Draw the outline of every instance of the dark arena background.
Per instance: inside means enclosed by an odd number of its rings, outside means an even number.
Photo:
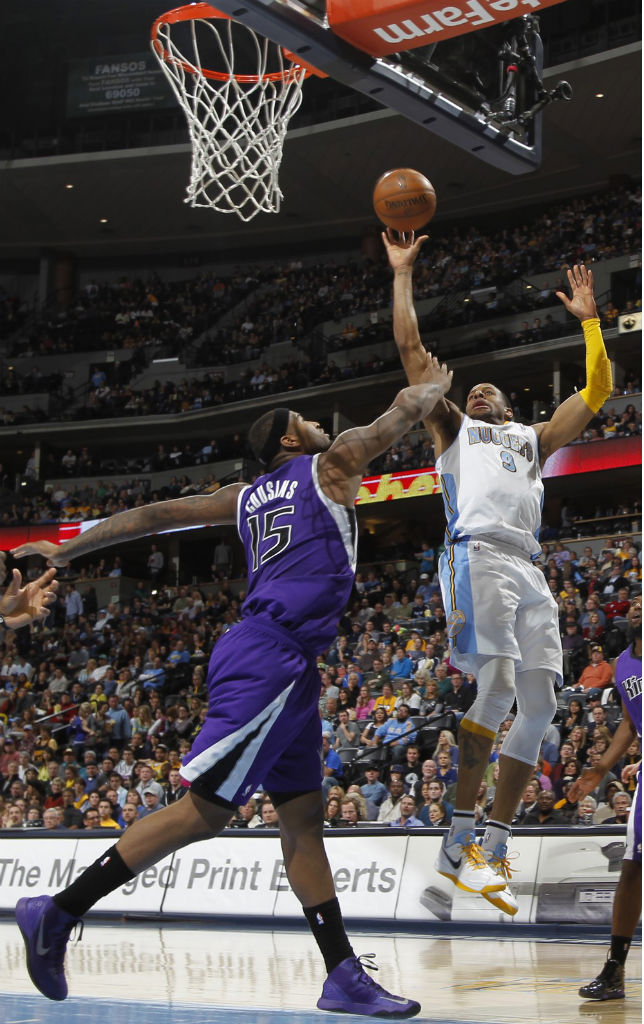
[[[585,339],[555,291],[568,291],[567,269],[582,263],[590,268],[615,390],[578,437],[545,462],[540,567],[556,600],[565,652],[556,713],[513,824],[511,886],[519,908],[514,918],[454,887],[433,866],[454,806],[459,719],[473,701],[475,677],[460,689],[449,664],[445,610],[437,578],[446,520],[430,435],[418,424],[369,465],[357,497],[358,575],[337,635],[318,664],[323,733],[339,748],[334,778],[342,793],[325,790],[325,841],[349,935],[357,953],[375,952],[378,982],[422,1003],[419,1019],[437,1024],[633,1023],[642,1019],[639,925],[626,963],[626,999],[587,1002],[577,994],[602,969],[637,778],[621,771],[642,758],[637,741],[587,803],[565,800],[573,776],[594,765],[622,720],[611,663],[628,647],[631,609],[641,600],[641,5],[636,0],[459,0],[458,3],[338,3],[337,0],[223,0],[237,75],[257,75],[255,35],[281,45],[317,72],[294,84],[303,89],[276,151],[266,160],[258,153],[267,120],[258,91],[237,114],[218,106],[223,83],[211,82],[212,108],[200,101],[190,127],[149,43],[160,0],[29,0],[3,10],[2,116],[0,117],[0,548],[11,568],[34,580],[43,571],[43,557],[14,560],[11,550],[31,541],[62,543],[96,522],[135,506],[212,493],[263,472],[245,439],[250,424],[271,408],[287,406],[334,436],[383,412],[406,382],[392,333],[392,277],[370,196],[385,170],[414,167],[433,183],[438,207],[413,273],[414,299],[422,342],[455,372],[449,398],[462,408],[472,385],[487,380],[507,395],[515,421],[535,425],[548,419],[586,381]],[[208,707],[207,660],[219,640],[239,619],[248,576],[236,529],[214,525],[162,533],[88,553],[58,571],[59,595],[44,622],[14,630],[0,625],[0,1016],[3,1022],[311,1024],[325,976],[324,965],[285,874],[275,813],[260,789],[235,813],[221,837],[181,849],[100,900],[79,942],[69,943],[66,972],[71,993],[63,1004],[41,997],[30,981],[13,911],[19,897],[56,893],[119,838],[136,788],[147,813],[177,798],[179,762],[198,734]],[[238,184],[223,186],[228,212],[186,202],[192,169],[200,199],[212,203],[223,143],[251,178],[269,179],[275,213],[248,207]],[[414,737],[394,755],[374,741],[374,699],[396,720],[395,700],[410,701]],[[366,764],[374,764],[387,796],[354,796],[355,822],[341,806],[348,786],[364,787]],[[494,795],[501,731],[477,798],[477,825],[485,826]],[[171,25],[184,60],[169,63],[192,86],[190,21]],[[200,56],[227,77],[224,16]],[[395,776],[416,801],[415,828],[401,814]],[[422,785],[438,771],[443,796],[430,797]],[[556,809],[540,815],[539,792],[553,792]],[[107,699],[115,693],[122,715],[110,717]],[[278,71],[284,60],[275,47],[267,70]]]

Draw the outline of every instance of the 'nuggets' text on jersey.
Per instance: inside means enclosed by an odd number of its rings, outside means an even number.
[[[489,424],[465,415],[453,443],[436,459],[436,468],[440,474],[447,521],[446,543],[450,544],[471,538],[487,539],[507,544],[533,558],[541,552],[538,540],[543,500],[543,486],[538,456],[538,438],[534,427],[511,421],[501,424]]]
[[[514,452],[531,462],[534,458],[534,449],[528,440],[513,433],[502,431],[492,426],[477,426],[468,427],[467,435],[470,445],[480,443],[501,446]]]

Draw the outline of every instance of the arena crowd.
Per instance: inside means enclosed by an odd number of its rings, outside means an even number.
[[[178,413],[370,375],[399,367],[397,355],[356,357],[340,368],[332,356],[338,348],[357,348],[388,339],[392,276],[376,238],[376,255],[360,260],[320,262],[306,267],[298,259],[279,267],[237,269],[227,278],[210,271],[188,280],[163,282],[156,274],[148,281],[123,277],[111,284],[89,282],[65,311],[48,311],[20,330],[19,305],[13,297],[0,293],[0,326],[12,327],[10,359],[109,349],[132,350],[132,358],[118,363],[109,382],[102,371],[92,373],[85,395],[68,391],[60,374],[33,369],[20,375],[10,364],[4,374],[0,394],[25,395],[45,390],[61,399],[50,403],[48,414],[26,403],[20,409],[0,408],[0,423],[15,425],[48,419],[88,419]],[[562,284],[565,268],[579,261],[590,263],[640,251],[641,193],[636,187],[582,197],[549,209],[521,226],[488,231],[470,225],[442,229],[418,260],[415,281],[415,299],[462,296],[463,302],[441,302],[420,325],[425,332],[497,318],[503,314],[537,312],[531,324],[526,319],[515,333],[493,326],[470,339],[468,351],[475,353],[556,337],[570,330],[568,325],[537,314],[540,308],[559,303],[553,293]],[[174,383],[157,383],[145,390],[130,383],[154,356],[180,356],[190,368],[249,363],[237,380],[226,379],[224,372],[206,372]],[[367,322],[357,328],[350,322],[334,336],[324,339],[315,331],[322,323],[342,320],[365,313]],[[300,353],[274,366],[270,346],[290,339]],[[553,279],[538,288],[511,289],[507,286],[543,272],[552,272]],[[498,290],[485,304],[469,300],[468,295],[490,286]],[[620,312],[609,298],[601,311],[611,326]],[[624,307],[635,308],[637,296]]]
[[[228,437],[191,444],[157,445],[156,449],[127,460],[101,459],[84,446],[78,450],[71,448],[58,458],[51,453],[46,457],[42,481],[36,481],[27,462],[25,475],[32,485],[26,493],[12,491],[8,487],[0,492],[0,525],[9,526],[97,519],[134,507],[160,500],[216,491],[221,483],[212,472],[200,472],[200,467],[224,459],[252,457],[241,435],[237,433]],[[435,459],[432,444],[424,429],[411,432],[370,465],[369,475],[434,467]],[[608,402],[578,439],[578,443],[642,435],[641,412],[632,403],[619,413]],[[141,474],[176,468],[184,470],[156,489],[144,475],[131,477],[116,483],[110,478],[117,472],[124,474],[129,470]],[[519,404],[519,397],[513,393],[510,397],[517,421],[531,422],[529,410]],[[560,533],[556,523],[554,536],[571,535],[570,523],[563,521]],[[101,475],[95,483],[74,484],[74,478]],[[578,517],[597,515],[597,511],[579,508]],[[45,483],[48,478],[63,479],[54,485]],[[642,510],[634,507],[635,514]],[[641,387],[637,380],[633,386]]]
[[[135,820],[184,795],[177,767],[202,725],[206,709],[206,667],[213,645],[239,619],[243,593],[234,594],[227,577],[208,595],[197,587],[172,588],[148,581],[140,582],[129,604],[98,607],[91,589],[83,599],[70,571],[62,572],[60,596],[43,627],[4,633],[0,647],[0,818],[3,828],[73,829],[126,828]],[[399,574],[391,564],[364,565],[357,574],[354,593],[333,645],[319,654],[320,712],[324,741],[324,785],[327,825],[355,825],[362,820],[385,827],[440,827],[449,823],[458,768],[458,727],[476,692],[476,679],[453,670],[447,659],[445,620],[436,571],[438,550],[425,543],[408,572]],[[593,794],[576,805],[565,799],[573,778],[599,759],[620,719],[608,661],[627,647],[627,615],[632,599],[641,593],[640,551],[630,535],[612,538],[596,558],[589,545],[578,551],[559,543],[543,544],[540,564],[559,607],[564,654],[564,679],[555,719],[546,733],[533,779],[527,785],[514,823],[524,825],[626,822],[634,783],[620,781],[621,769],[642,756],[635,743]],[[271,828],[277,815],[267,795],[259,791],[231,817],[230,828]],[[512,716],[501,725],[477,803],[477,819],[482,824],[491,806],[503,742]],[[104,562],[81,570],[80,579],[107,572]]]

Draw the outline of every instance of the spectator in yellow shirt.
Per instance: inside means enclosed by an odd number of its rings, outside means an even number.
[[[109,800],[105,799],[101,799],[98,804],[99,820],[99,826],[103,828],[111,828],[121,830],[121,826],[113,819],[113,809]]]
[[[388,716],[392,716],[396,702],[396,697],[393,691],[392,685],[389,683],[384,683],[382,689],[382,694],[376,698],[374,706],[374,713],[377,707],[384,707]]]

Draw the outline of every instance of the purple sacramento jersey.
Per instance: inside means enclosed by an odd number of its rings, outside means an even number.
[[[624,706],[634,725],[641,741],[642,735],[642,659],[635,656],[631,645],[616,659],[615,682]],[[642,807],[641,774],[640,770],[627,825],[626,849],[623,859],[641,862],[642,848]]]
[[[292,459],[241,492],[238,501],[238,529],[246,552],[249,586],[241,614],[277,623],[296,635],[301,643],[316,654],[324,650],[336,636],[338,623],[351,593],[355,571],[357,535],[355,511],[334,502],[323,493],[319,484],[317,471],[318,455]]]
[[[642,665],[641,658],[636,658],[632,652],[632,646],[630,646],[617,658],[615,673],[615,683],[624,705],[637,731],[638,737],[642,738]]]
[[[248,562],[248,595],[243,607],[243,620],[218,640],[211,655],[207,680],[209,697],[207,717],[180,769],[183,779],[197,795],[231,807],[245,802],[260,786],[273,795],[318,790],[321,785],[321,726],[318,706],[321,682],[315,658],[336,636],[337,626],[351,592],[356,562],[356,527],[354,511],[331,501],[321,490],[317,474],[317,456],[299,456],[242,490],[238,499],[238,526]]]

